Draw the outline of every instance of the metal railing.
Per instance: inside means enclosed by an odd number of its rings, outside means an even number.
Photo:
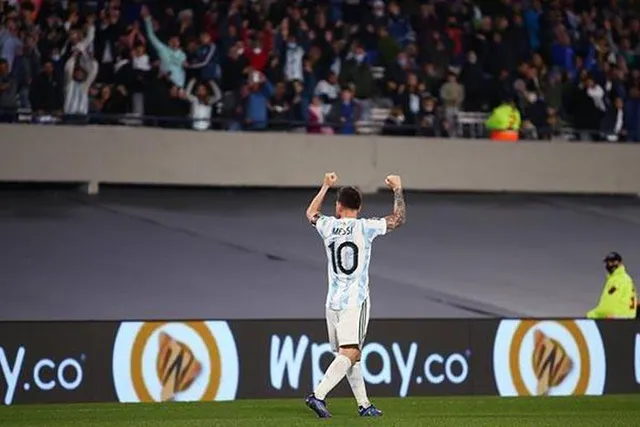
[[[446,129],[442,128],[442,123],[436,123],[436,128],[424,128],[419,125],[397,124],[391,129],[385,128],[385,122],[388,117],[391,109],[376,107],[371,112],[372,121],[359,121],[349,124],[349,128],[353,128],[355,132],[344,132],[345,124],[327,122],[320,124],[291,119],[281,120],[269,120],[263,123],[244,123],[242,119],[215,115],[208,119],[195,120],[187,116],[142,116],[131,113],[119,114],[108,114],[97,112],[91,112],[85,115],[65,115],[60,112],[37,112],[27,109],[0,109],[0,123],[28,123],[44,125],[107,125],[157,127],[179,129],[191,129],[195,131],[221,130],[230,131],[265,131],[311,133],[336,133],[341,134],[350,133],[370,135],[387,133],[394,136],[435,137],[449,137],[475,139],[488,137],[485,125],[488,114],[480,112],[459,112]],[[590,141],[608,141],[600,130],[577,130],[567,126],[554,130],[552,137],[547,139],[575,141],[585,140]],[[522,140],[541,140],[535,129],[521,129]],[[204,126],[198,126],[199,122],[205,121]]]

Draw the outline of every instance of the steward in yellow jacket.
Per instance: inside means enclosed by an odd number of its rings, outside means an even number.
[[[617,252],[612,252],[606,256],[604,260],[608,274],[604,289],[597,306],[586,314],[589,319],[634,319],[636,316],[636,309],[637,303],[635,286],[632,279],[627,272],[625,267],[622,263],[622,257]]]
[[[515,100],[509,99],[497,107],[493,110],[485,125],[489,131],[519,131],[521,126],[521,115],[515,104]]]

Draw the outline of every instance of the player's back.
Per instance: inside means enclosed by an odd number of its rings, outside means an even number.
[[[324,242],[328,261],[329,291],[326,304],[333,309],[343,309],[361,304],[369,296],[369,268],[372,243],[375,237],[386,233],[386,223],[385,219],[339,218],[324,216],[318,220],[316,227]]]

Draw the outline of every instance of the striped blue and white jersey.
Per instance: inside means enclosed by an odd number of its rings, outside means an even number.
[[[316,229],[324,241],[328,262],[328,278],[329,286],[326,304],[327,308],[335,310],[343,310],[347,308],[359,307],[369,296],[369,270],[372,242],[378,236],[384,235],[387,231],[386,219],[339,218],[328,216],[321,216],[316,223]]]

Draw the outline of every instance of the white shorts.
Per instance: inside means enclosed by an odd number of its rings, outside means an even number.
[[[358,345],[361,349],[365,339],[369,321],[370,309],[369,299],[366,299],[361,306],[349,308],[342,310],[333,310],[329,308],[326,309],[326,318],[329,342],[333,351],[337,352],[341,346],[354,345]]]

